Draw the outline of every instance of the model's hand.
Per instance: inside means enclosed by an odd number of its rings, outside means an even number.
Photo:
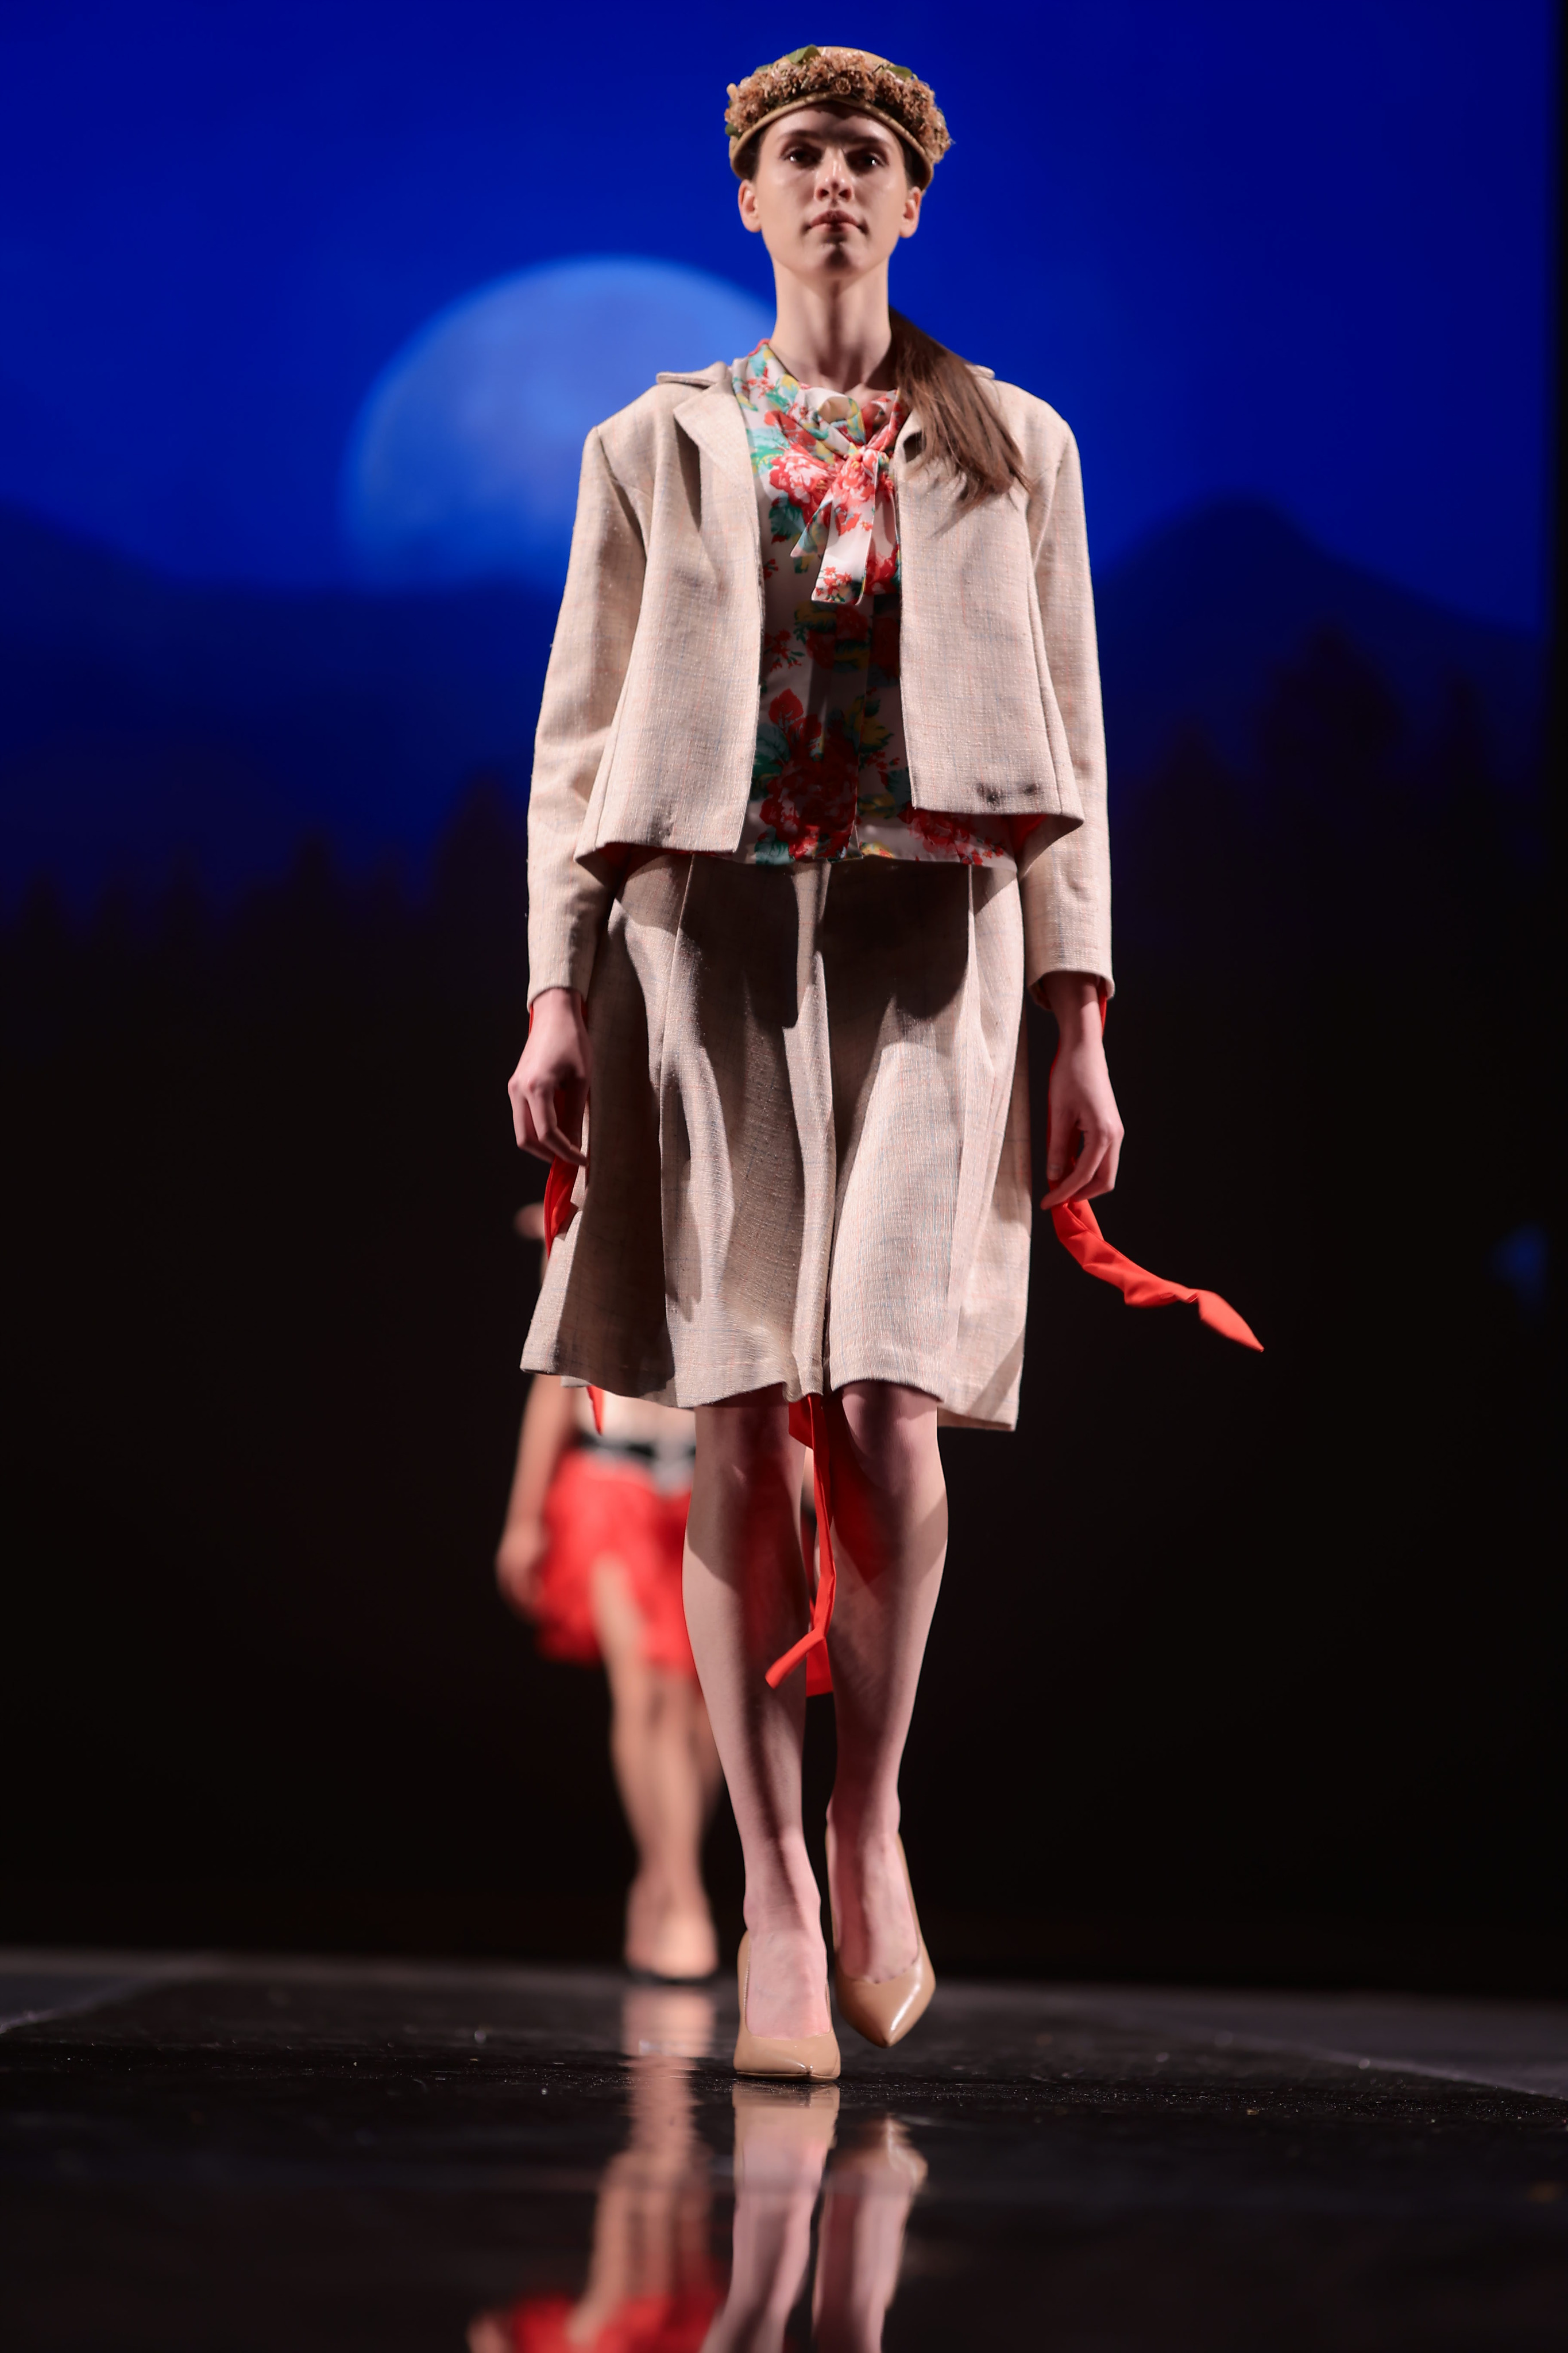
[[[581,1167],[587,1164],[580,1145],[589,1090],[589,1041],[579,997],[574,989],[556,987],[542,990],[534,1001],[529,1039],[509,1085],[518,1146],[547,1160],[560,1158]]]
[[[1047,1112],[1047,1174],[1048,1188],[1040,1206],[1048,1209],[1073,1198],[1091,1199],[1114,1188],[1123,1133],[1104,1056],[1098,985],[1090,976],[1053,972],[1044,981],[1044,994],[1059,1027],[1060,1043],[1051,1075]]]
[[[495,1563],[497,1584],[504,1599],[521,1615],[530,1615],[534,1602],[537,1569],[548,1548],[548,1537],[542,1520],[537,1519],[510,1520],[503,1531]]]

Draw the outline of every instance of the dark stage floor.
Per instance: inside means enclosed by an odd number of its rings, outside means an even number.
[[[734,1994],[652,1989],[593,1971],[13,1953],[0,1957],[0,2337],[9,2353],[225,2350],[534,2353],[568,2345],[693,2353],[700,2347],[1016,2348],[1114,2353],[1559,2348],[1568,2340],[1568,2010],[1414,2000],[943,1985],[927,2022],[894,2054],[847,2041],[843,2084],[816,2092],[736,2086],[727,2069]]]

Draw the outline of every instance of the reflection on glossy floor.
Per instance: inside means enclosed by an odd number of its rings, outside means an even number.
[[[5,2348],[223,2353],[225,2348],[451,2348],[453,2353],[693,2353],[740,2348],[1045,2348],[1053,2353],[1317,2348],[1557,2348],[1568,2337],[1568,2011],[1536,2006],[1106,1989],[942,1987],[922,2029],[888,2054],[846,2039],[843,2083],[812,2089],[735,2084],[725,2063],[735,2028],[733,1991],[642,1988],[605,1972],[11,1954],[0,1958],[0,2331]]]

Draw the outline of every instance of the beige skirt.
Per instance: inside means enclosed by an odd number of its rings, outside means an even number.
[[[1032,1215],[1023,1013],[1023,929],[1013,866],[881,861],[771,868],[659,852],[627,872],[613,907],[586,1007],[593,1054],[588,1177],[577,1179],[578,1213],[552,1250],[522,1362],[618,1393],[691,1408],[778,1383],[791,1400],[864,1378],[898,1382],[936,1397],[944,1420],[1009,1430],[1016,1422],[1024,1338]]]

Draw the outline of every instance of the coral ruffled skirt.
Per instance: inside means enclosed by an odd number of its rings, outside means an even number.
[[[626,2301],[590,2339],[571,2333],[576,2307],[567,2296],[533,2298],[513,2309],[509,2317],[515,2353],[698,2353],[709,2333],[721,2297],[716,2288],[643,2295]]]
[[[662,1492],[648,1474],[623,1461],[605,1461],[591,1448],[578,1447],[564,1455],[550,1489],[543,1514],[550,1546],[536,1574],[533,1608],[541,1651],[552,1658],[595,1665],[602,1659],[593,1613],[593,1574],[597,1562],[613,1559],[622,1568],[645,1629],[644,1647],[647,1662],[696,1678],[682,1599],[682,1557],[690,1490]]]

